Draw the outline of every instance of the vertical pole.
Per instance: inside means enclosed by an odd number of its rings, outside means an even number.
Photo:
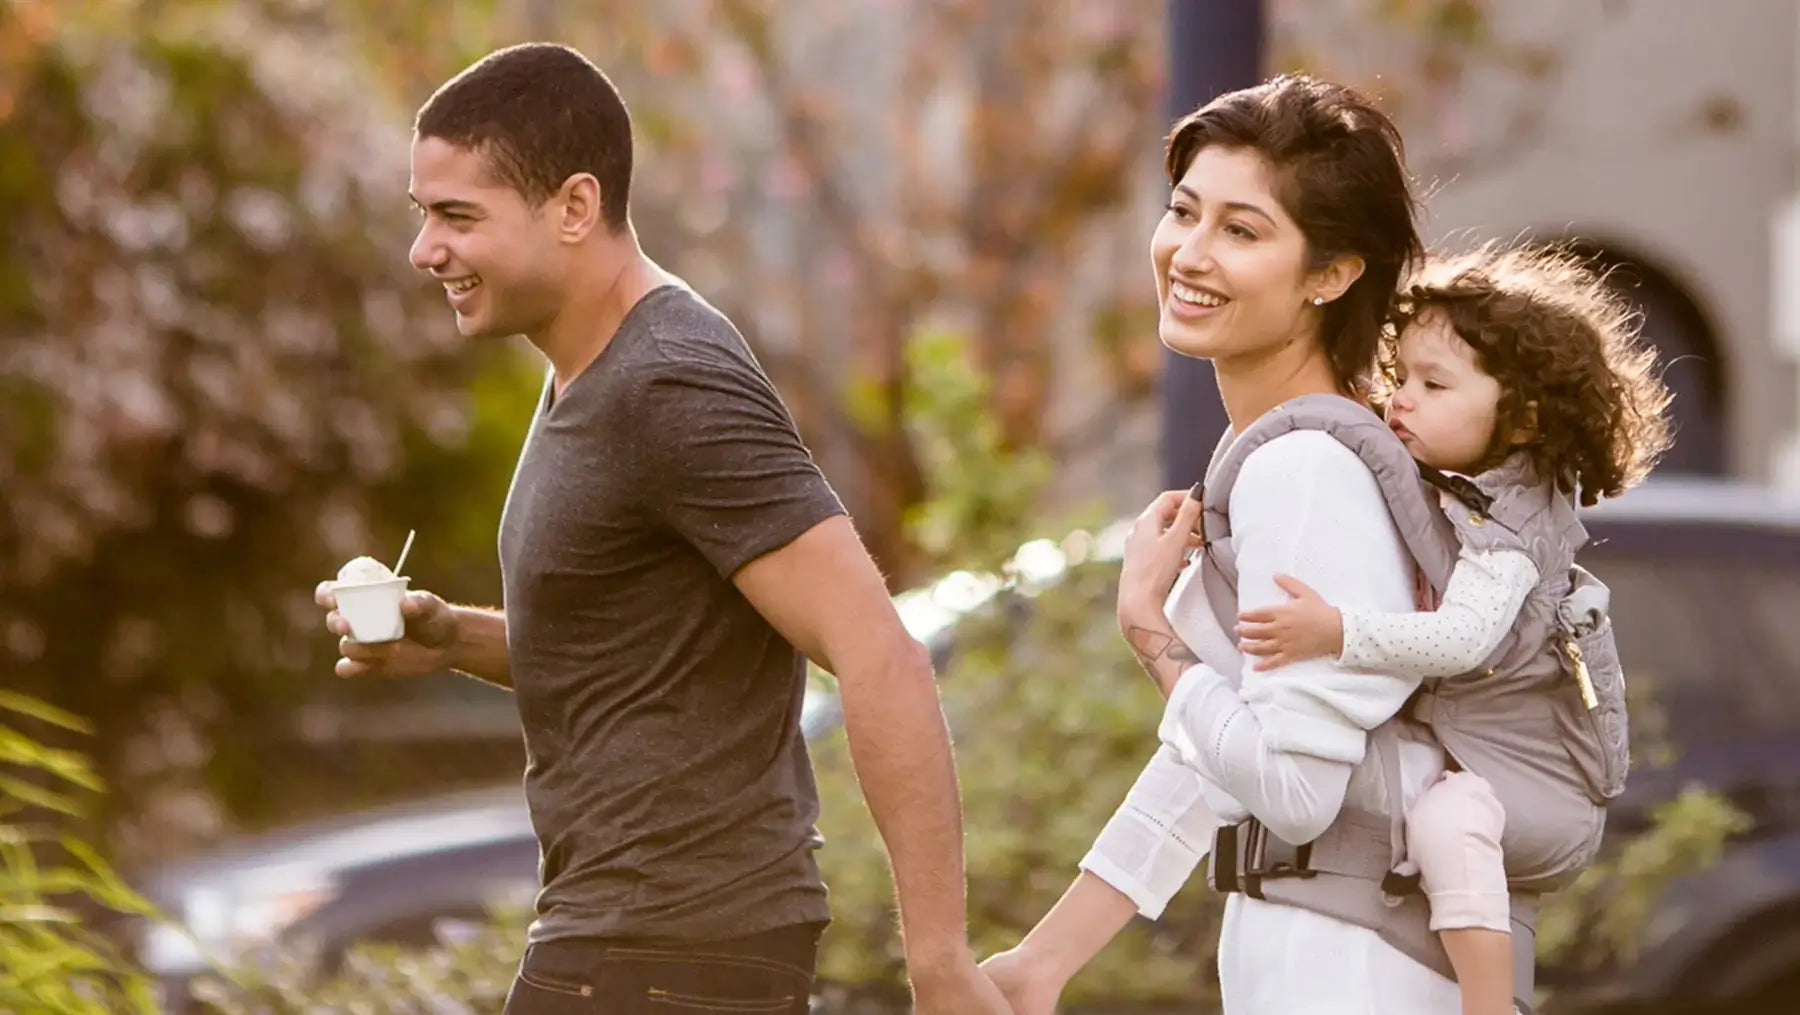
[[[1263,77],[1264,17],[1261,0],[1168,0],[1168,89],[1166,109],[1170,123],[1221,94],[1257,84]],[[1186,488],[1201,479],[1211,453],[1227,423],[1210,364],[1165,350],[1161,395],[1162,409],[1162,454],[1165,489]]]

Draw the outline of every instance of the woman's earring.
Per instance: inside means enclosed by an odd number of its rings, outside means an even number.
[[[1311,301],[1314,306],[1323,306],[1327,300],[1320,296],[1314,296]]]

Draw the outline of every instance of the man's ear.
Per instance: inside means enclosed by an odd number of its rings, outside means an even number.
[[[591,173],[575,173],[568,178],[552,199],[552,207],[557,217],[557,228],[559,236],[564,242],[579,243],[597,228],[603,228],[603,196],[596,178]]]

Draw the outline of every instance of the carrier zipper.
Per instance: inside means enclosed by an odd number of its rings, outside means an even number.
[[[1564,638],[1563,643],[1564,651],[1574,668],[1574,675],[1585,707],[1591,711],[1597,708],[1598,700],[1579,644],[1572,638]]]

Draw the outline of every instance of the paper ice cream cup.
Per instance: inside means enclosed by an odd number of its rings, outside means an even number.
[[[404,637],[405,625],[400,607],[410,581],[405,576],[391,579],[364,583],[333,583],[338,609],[350,626],[352,640],[365,645],[397,641]]]

